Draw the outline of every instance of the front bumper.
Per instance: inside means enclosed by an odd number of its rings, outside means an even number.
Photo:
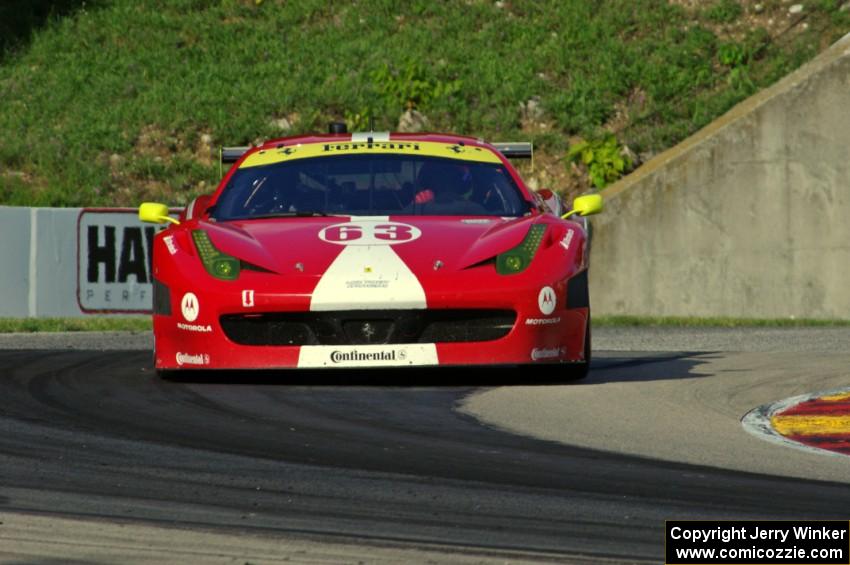
[[[237,342],[222,325],[222,319],[298,312],[308,317],[312,314],[309,310],[309,297],[299,294],[282,294],[256,289],[246,296],[245,289],[224,285],[202,291],[186,289],[170,289],[171,313],[154,314],[155,364],[161,370],[389,367],[452,365],[506,365],[548,363],[574,363],[584,361],[584,343],[589,311],[584,302],[578,307],[568,307],[567,284],[566,280],[550,285],[557,298],[555,309],[546,315],[542,313],[540,303],[541,285],[528,285],[524,288],[477,289],[475,293],[444,292],[429,298],[429,307],[423,314],[463,310],[516,312],[512,328],[502,337],[480,341],[420,341],[405,342],[398,336],[389,339],[390,343],[353,343],[345,337],[304,340],[299,345],[271,344],[249,344],[242,338]],[[189,317],[196,316],[191,322],[185,318],[181,304],[189,291],[197,298],[197,312],[191,311]]]

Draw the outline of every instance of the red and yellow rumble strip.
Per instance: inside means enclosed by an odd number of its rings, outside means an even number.
[[[804,401],[776,413],[770,419],[772,426],[776,432],[789,439],[809,446],[838,452],[850,456],[850,391],[837,394],[826,395]]]

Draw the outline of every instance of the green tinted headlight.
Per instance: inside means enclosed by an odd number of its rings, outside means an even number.
[[[499,274],[505,275],[516,274],[521,272],[529,266],[541,243],[546,229],[546,225],[532,225],[523,241],[516,247],[497,256],[496,261],[496,269]]]
[[[238,278],[240,271],[240,262],[239,260],[220,251],[213,245],[207,233],[202,230],[196,230],[192,232],[194,242],[202,263],[209,274],[217,278],[225,280],[234,280]]]

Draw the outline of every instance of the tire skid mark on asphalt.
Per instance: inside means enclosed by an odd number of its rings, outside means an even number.
[[[850,456],[850,388],[800,395],[754,409],[742,418],[742,424],[747,431],[767,440],[816,453],[840,456]]]

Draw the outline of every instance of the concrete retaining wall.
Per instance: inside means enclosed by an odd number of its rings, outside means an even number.
[[[798,71],[743,103],[678,146],[656,157],[624,180],[605,190],[606,212],[594,219],[594,246],[590,279],[593,314],[696,316],[850,318],[850,35]]]

